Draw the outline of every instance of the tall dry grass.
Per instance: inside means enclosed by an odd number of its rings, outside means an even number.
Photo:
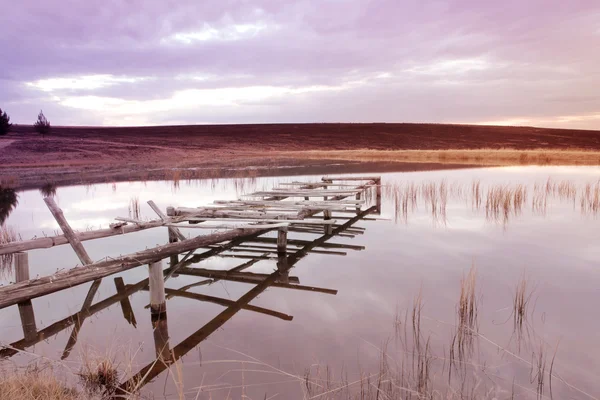
[[[448,203],[452,201],[463,201],[471,206],[473,211],[485,210],[486,221],[506,226],[511,220],[520,216],[529,202],[531,206],[531,212],[537,215],[546,215],[551,204],[555,201],[572,204],[575,209],[578,199],[581,213],[588,216],[600,214],[600,181],[583,185],[579,185],[569,180],[556,181],[549,179],[529,185],[520,183],[512,184],[494,184],[486,185],[476,178],[469,184],[455,182],[449,183],[445,180],[437,181],[395,183],[384,186],[382,193],[385,200],[392,204],[396,222],[408,223],[410,215],[422,208],[430,215],[434,224],[446,224],[448,218],[447,211]]]
[[[37,367],[14,370],[0,370],[0,398],[8,400],[92,400],[89,396],[83,394],[76,389],[68,386],[56,373],[52,368],[41,369]]]
[[[11,226],[4,224],[0,224],[0,245],[7,244],[19,240],[19,236],[15,228]],[[11,254],[6,254],[0,255],[0,278],[4,278],[10,274],[12,270],[13,256],[12,252]]]
[[[129,206],[128,209],[129,217],[133,219],[140,220],[141,216],[140,201],[138,196],[134,196],[130,198]]]
[[[539,149],[521,150],[506,148],[499,149],[459,149],[437,150],[375,150],[369,149],[347,150],[314,150],[289,153],[291,157],[297,158],[349,160],[358,161],[372,161],[426,163],[503,166],[512,165],[600,165],[600,151]],[[286,155],[286,152],[281,152],[280,155]]]

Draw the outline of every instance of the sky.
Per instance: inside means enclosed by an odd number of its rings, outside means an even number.
[[[301,0],[143,0],[45,0],[3,0],[0,23],[0,108],[7,111],[14,123],[34,123],[40,108],[53,125],[144,125],[224,123],[307,122],[414,122],[525,125],[566,128],[600,129],[600,0]]]

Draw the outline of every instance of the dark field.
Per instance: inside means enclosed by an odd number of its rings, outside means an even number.
[[[303,172],[337,172],[328,170],[332,163],[345,165],[345,171],[351,172],[354,161],[308,160],[308,155],[300,153],[308,150],[456,150],[509,148],[519,150],[543,149],[554,150],[600,150],[600,131],[547,129],[542,128],[426,124],[267,124],[263,125],[214,125],[106,128],[90,127],[54,127],[50,135],[41,138],[28,126],[15,126],[12,133],[0,139],[0,178],[6,183],[19,187],[39,186],[46,183],[67,184],[135,179],[172,179],[173,169],[180,169],[177,178],[196,178],[206,176],[232,176],[231,170],[246,169],[246,175],[275,174],[273,168],[290,167],[286,173]],[[390,170],[389,162],[384,165],[371,165],[374,170]],[[360,162],[360,168],[365,169],[365,162]],[[404,169],[396,164],[395,169]]]

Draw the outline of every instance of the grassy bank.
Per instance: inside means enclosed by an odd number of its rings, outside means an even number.
[[[315,150],[294,152],[293,156],[297,158],[364,161],[369,162],[399,162],[422,163],[446,163],[453,164],[499,166],[526,165],[600,165],[600,151],[588,150],[537,149],[527,150],[520,150],[507,148],[497,149],[484,149],[415,150],[375,150],[369,149],[347,150]],[[292,157],[292,153],[282,152],[281,156]]]

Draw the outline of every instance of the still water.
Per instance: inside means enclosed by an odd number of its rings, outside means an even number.
[[[594,399],[600,397],[600,325],[597,308],[600,303],[600,225],[597,218],[599,167],[512,167],[382,174],[382,214],[356,223],[347,235],[331,238],[330,243],[364,246],[364,250],[328,248],[341,254],[312,253],[300,260],[289,273],[305,285],[338,290],[336,295],[271,287],[250,304],[293,316],[291,322],[249,310],[242,310],[141,390],[144,395],[154,399],[297,398],[352,398],[368,391],[399,399],[425,392],[434,398],[455,398],[472,393],[478,398],[557,398]],[[117,216],[129,217],[139,199],[141,219],[157,218],[146,202],[151,199],[163,209],[168,206],[197,207],[218,200],[234,200],[244,193],[272,188],[283,182],[321,180],[316,176],[165,182],[134,182],[58,188],[54,196],[74,230],[106,228]],[[148,308],[149,293],[142,290],[129,296],[136,322],[125,319],[119,301],[85,319],[73,351],[59,363],[73,327],[67,327],[21,352],[8,352],[8,361],[21,366],[43,357],[76,374],[90,357],[108,356],[119,365],[122,382],[156,358],[153,328]],[[17,192],[17,202],[3,224],[24,240],[61,233],[38,191]],[[224,306],[175,296],[167,301],[169,343],[175,347],[224,310]],[[131,234],[83,242],[92,259],[96,261],[164,244],[167,240],[167,228],[156,228]],[[80,311],[90,283],[32,300],[38,332]],[[52,248],[29,251],[30,277],[45,276],[80,264],[69,245]],[[19,342],[24,334],[17,305],[0,310],[0,346]],[[236,301],[253,286],[244,283],[222,281],[189,289],[189,291]],[[459,341],[461,281],[471,272],[474,284],[470,310],[474,311],[464,343]],[[117,294],[113,278],[119,276],[130,286],[148,277],[146,266],[103,279],[95,302]],[[211,257],[193,267],[227,270],[249,261],[231,257]],[[524,285],[525,306],[521,329],[515,324],[515,296],[519,284]],[[177,289],[204,279],[180,274],[166,282],[166,288]],[[246,271],[269,274],[276,269],[276,259],[260,260]],[[314,240],[321,235],[290,231],[289,239]],[[14,281],[14,272],[4,267],[0,281],[4,285]],[[186,236],[211,233],[190,228]],[[333,213],[333,218],[353,216]]]

